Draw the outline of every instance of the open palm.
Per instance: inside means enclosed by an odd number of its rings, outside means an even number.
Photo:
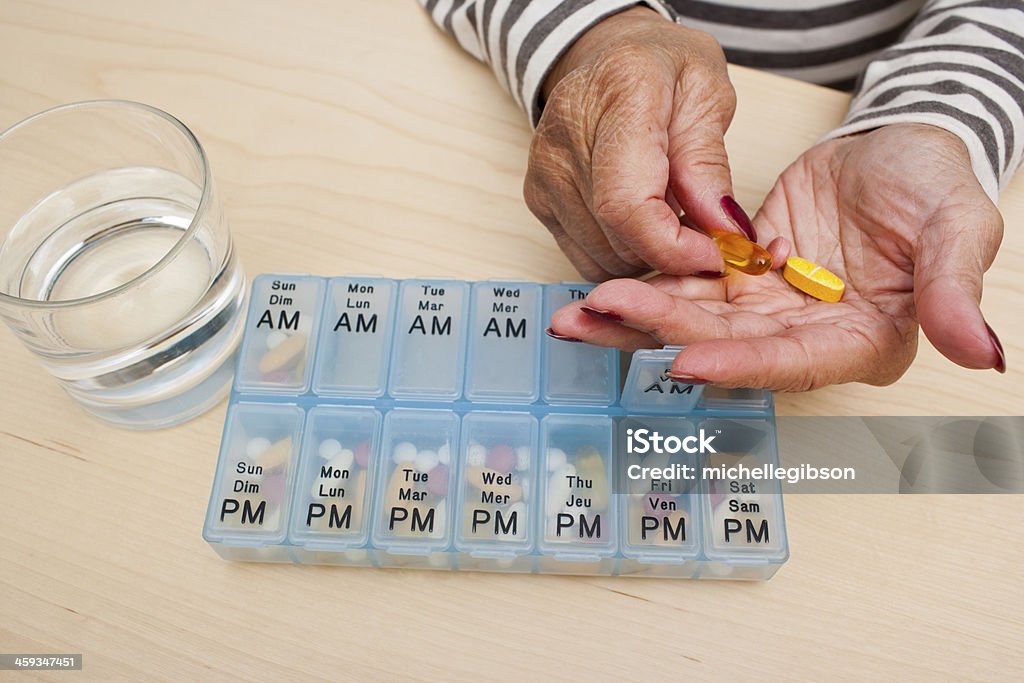
[[[561,309],[552,319],[552,330],[561,335],[625,349],[670,345],[687,345],[673,363],[673,374],[682,380],[796,391],[851,381],[886,385],[904,373],[916,354],[919,321],[932,343],[955,363],[974,368],[1002,368],[1002,355],[979,310],[982,276],[996,254],[1003,226],[998,212],[977,183],[964,145],[952,135],[928,125],[902,125],[882,128],[860,136],[821,143],[804,154],[781,175],[753,222],[762,238],[786,237],[795,253],[835,272],[847,285],[840,303],[822,303],[792,288],[777,271],[756,278],[733,272],[719,281],[687,276],[658,275],[646,281],[612,280],[597,287],[584,301]]]

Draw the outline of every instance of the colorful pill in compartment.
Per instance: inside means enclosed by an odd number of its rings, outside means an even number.
[[[626,493],[620,501],[620,526],[622,559],[619,574],[640,576],[693,577],[697,571],[701,545],[699,506],[699,459],[697,454],[686,452],[693,449],[695,431],[691,421],[673,417],[628,417],[618,420],[616,432],[616,490]]]
[[[538,434],[537,419],[528,413],[477,411],[463,417],[459,469],[455,547],[460,551],[459,568],[506,571],[531,571],[534,559],[530,557],[534,542],[533,517]]]
[[[612,419],[604,416],[568,414],[552,414],[541,421],[541,450],[543,467],[538,469],[541,493],[538,509],[542,511],[539,521],[540,534],[541,570],[556,573],[610,574],[617,545],[616,501],[611,489]]]
[[[468,350],[465,396],[468,401],[480,402],[532,403],[539,397],[540,357],[542,330],[541,320],[542,306],[541,285],[519,282],[478,282],[473,285],[470,310]]]
[[[372,408],[334,406],[320,406],[312,409],[308,416],[295,482],[289,539],[296,548],[297,559],[303,562],[341,564],[371,564],[371,554],[367,546],[370,522],[369,508],[376,465],[381,422],[381,415]]]
[[[400,284],[388,390],[393,398],[427,400],[455,400],[461,396],[464,382],[469,284],[464,282],[435,280],[407,280]]]
[[[738,578],[761,579],[770,577],[788,555],[780,481],[753,473],[778,465],[773,422],[767,419],[707,419],[698,426],[713,437],[716,453],[703,453],[703,467],[708,468],[703,478],[704,554],[708,561],[700,574],[709,578]]]
[[[309,276],[265,275],[256,278],[253,285],[235,385],[237,391],[300,394],[308,389],[311,372],[311,358],[318,326],[324,283],[323,279]]]
[[[446,410],[397,408],[385,415],[374,511],[375,521],[373,534],[374,544],[387,552],[377,554],[380,564],[390,566],[448,567],[452,560],[449,550],[451,539],[451,506],[448,501],[453,488],[452,454],[458,452],[459,416]]]
[[[252,403],[241,403],[231,407],[228,413],[220,454],[203,535],[226,558],[268,561],[285,561],[290,559],[286,547],[279,545],[285,540],[294,457],[300,438],[303,416],[302,410],[294,405],[264,405]]]
[[[614,349],[560,340],[545,335],[541,375],[542,397],[546,403],[562,405],[611,406],[618,397],[618,376],[619,352]],[[574,302],[583,301],[594,286],[582,284],[556,284],[544,286],[544,320],[548,321],[559,308]]]
[[[315,392],[320,395],[374,398],[384,395],[390,354],[397,284],[392,279],[345,277],[331,279],[328,284],[319,336],[313,385]]]

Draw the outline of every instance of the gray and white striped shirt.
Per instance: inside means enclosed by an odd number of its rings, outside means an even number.
[[[1020,165],[1024,154],[1024,0],[776,0],[760,3],[748,0],[420,0],[435,21],[471,54],[490,65],[499,80],[536,123],[540,116],[540,85],[559,57],[577,37],[605,17],[633,6],[646,5],[671,20],[708,32],[719,40],[730,62],[856,92],[844,122],[826,138],[842,136],[897,122],[927,123],[946,129],[964,140],[970,152],[975,173],[993,201]]]

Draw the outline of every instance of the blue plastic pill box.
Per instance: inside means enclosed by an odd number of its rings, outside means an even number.
[[[768,579],[789,556],[779,481],[752,477],[753,469],[778,466],[773,401],[769,392],[678,384],[665,376],[677,349],[641,350],[628,357],[615,350],[553,339],[543,332],[554,310],[586,296],[590,285],[267,275],[255,279],[203,535],[224,558],[239,560],[493,571],[690,578]]]

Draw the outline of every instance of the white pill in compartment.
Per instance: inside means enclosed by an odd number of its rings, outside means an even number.
[[[567,463],[567,455],[562,449],[556,448],[549,448],[547,454],[547,468],[549,472],[554,472],[562,468]]]
[[[440,460],[438,453],[432,450],[425,449],[418,451],[413,462],[415,469],[420,472],[430,472],[439,464]]]
[[[529,447],[525,446],[520,446],[515,449],[516,462],[515,469],[521,472],[527,470],[530,465],[530,461],[531,451]]]
[[[350,449],[342,448],[330,461],[330,466],[340,472],[350,470],[354,462],[354,452]]]
[[[404,441],[395,445],[392,454],[392,459],[395,464],[403,464],[412,463],[415,459],[418,453],[416,445],[408,441]]]
[[[342,451],[342,445],[338,440],[331,438],[321,441],[318,451],[320,457],[325,460],[329,460],[333,458]]]
[[[264,437],[255,437],[248,440],[246,444],[246,456],[251,460],[258,460],[272,445],[270,441]]]
[[[279,330],[273,330],[267,335],[265,343],[268,350],[272,350],[278,347],[282,343],[287,340],[288,336]]]
[[[466,463],[468,467],[481,467],[485,465],[487,453],[487,449],[482,444],[476,443],[471,443],[467,450]]]

